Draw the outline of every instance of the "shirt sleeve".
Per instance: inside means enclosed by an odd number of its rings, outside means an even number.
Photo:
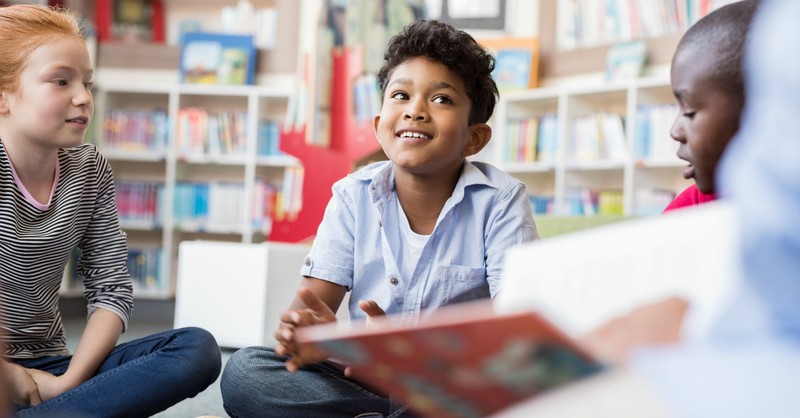
[[[132,282],[127,267],[127,247],[126,236],[120,227],[116,208],[113,176],[111,167],[103,157],[98,154],[96,167],[97,181],[97,193],[92,217],[80,245],[81,255],[78,265],[78,272],[84,279],[84,295],[88,302],[88,313],[89,317],[98,307],[108,310],[119,316],[123,323],[123,330],[127,329],[127,325],[133,306],[133,293]]]
[[[510,248],[539,238],[537,229],[534,221],[526,187],[521,182],[510,187],[501,195],[492,212],[491,219],[487,230],[486,249],[486,264],[487,278],[490,288],[490,294],[493,299],[498,294],[500,287],[500,281],[505,255]]]
[[[354,229],[355,217],[351,209],[351,205],[349,197],[334,185],[333,195],[327,206],[310,251],[301,268],[301,275],[326,280],[351,289],[353,284],[355,234]]]

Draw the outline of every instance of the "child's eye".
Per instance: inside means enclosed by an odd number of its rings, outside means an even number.
[[[390,97],[394,99],[403,100],[408,99],[409,97],[405,92],[399,91],[398,92],[394,92]]]
[[[69,83],[65,80],[63,79],[56,79],[58,80],[53,80],[53,83],[58,86],[65,86]]]
[[[454,102],[447,96],[440,95],[433,98],[433,102],[435,103],[446,104],[451,104]]]
[[[89,81],[91,82],[88,82],[84,83],[84,85],[86,89],[90,89],[93,88],[93,82]]]
[[[683,112],[682,115],[683,116],[688,118],[691,119],[695,116],[696,112],[694,111],[689,111],[687,112]]]

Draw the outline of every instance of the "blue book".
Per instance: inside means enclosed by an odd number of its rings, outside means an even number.
[[[243,35],[221,34],[202,32],[190,32],[183,35],[181,46],[180,73],[182,82],[193,84],[254,84],[256,69],[256,50],[252,35]]]

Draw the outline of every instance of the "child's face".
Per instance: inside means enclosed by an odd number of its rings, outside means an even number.
[[[28,145],[45,148],[77,146],[81,144],[93,112],[93,99],[90,90],[93,73],[87,49],[81,40],[70,37],[59,37],[40,46],[31,53],[21,73],[18,87],[13,91],[2,91],[0,99],[0,125],[10,141],[25,141]]]
[[[468,124],[471,103],[461,79],[441,64],[418,56],[396,67],[387,82],[380,115],[375,117],[374,126],[379,141],[385,153],[398,170],[419,175],[452,173],[460,169],[465,157],[480,151],[492,134],[488,125],[480,123]]]
[[[671,137],[680,143],[676,156],[690,163],[684,171],[684,178],[694,178],[699,190],[704,193],[713,193],[715,189],[715,171],[725,147],[739,129],[739,119],[743,104],[741,98],[736,98],[730,93],[719,88],[717,83],[713,83],[710,60],[702,55],[705,51],[700,51],[695,47],[689,47],[677,51],[673,59],[671,74],[672,89],[680,107],[679,113],[670,131]]]

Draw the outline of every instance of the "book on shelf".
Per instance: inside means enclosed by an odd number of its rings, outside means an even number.
[[[352,368],[354,376],[378,391],[400,400],[421,416],[440,417],[477,417],[486,416],[521,400],[599,371],[603,367],[571,339],[534,311],[496,314],[489,300],[444,307],[413,325],[399,323],[399,318],[387,317],[388,323],[376,328],[357,326],[343,331],[336,323],[299,329],[298,338],[302,343],[315,344],[333,357],[348,364]]]
[[[98,40],[103,41],[146,42],[163,43],[165,39],[165,19],[164,5],[162,0],[95,0],[94,5],[94,16]]]
[[[169,133],[169,119],[167,111],[162,109],[147,110],[129,109],[110,109],[106,114],[103,121],[102,145],[104,150],[126,151],[164,153],[166,149]]]
[[[554,197],[551,195],[538,195],[532,194],[528,196],[534,214],[554,214]]]
[[[505,160],[509,162],[533,162],[537,160],[536,152],[538,147],[539,135],[539,124],[540,118],[537,116],[526,118],[510,119],[507,124],[507,139],[506,143]]]
[[[538,136],[537,149],[536,155],[539,162],[554,162],[556,158],[556,152],[558,145],[558,116],[554,113],[548,113],[542,115],[540,119]]]
[[[605,79],[608,81],[613,81],[633,79],[641,75],[644,68],[647,55],[646,44],[642,41],[632,41],[614,44],[608,48],[606,59]]]
[[[167,290],[167,286],[161,274],[163,261],[163,251],[161,247],[143,248],[137,248],[131,247],[128,252],[127,263],[128,271],[133,281],[134,291],[159,292],[163,292]]]
[[[120,221],[123,227],[132,227],[142,229],[153,229],[162,225],[161,210],[163,195],[164,184],[159,182],[151,182],[120,180],[115,183],[115,197]]]
[[[668,136],[671,126],[679,111],[677,104],[671,103],[669,104],[646,105],[638,106],[636,116],[636,130],[634,140],[634,155],[636,159],[643,160],[678,161],[676,154],[679,143]]]
[[[565,197],[565,201],[568,215],[575,216],[610,215],[623,215],[623,191],[609,189],[601,190],[597,190],[584,187],[570,187],[566,190]]]
[[[231,85],[254,84],[255,77],[256,51],[252,35],[244,35],[222,34],[203,32],[190,32],[183,35],[181,46],[180,68],[181,82],[189,84],[226,84]]]
[[[610,0],[603,2],[591,0],[558,1],[556,43],[560,50],[568,50],[661,36],[685,30],[701,18],[717,8],[735,1],[731,0]]]
[[[602,112],[576,117],[572,122],[573,127],[569,152],[570,159],[574,162],[611,161],[621,162],[627,159],[628,152],[625,137],[623,116],[613,113]]]
[[[178,110],[178,121],[176,135],[179,156],[196,156],[243,155],[246,151],[246,127],[247,111],[225,111],[214,113],[208,113],[204,108],[189,107]]]
[[[380,89],[378,84],[377,77],[373,74],[366,73],[355,78],[353,85],[353,93],[355,120],[358,125],[371,124],[374,117],[380,113]]]
[[[276,121],[265,120],[261,120],[258,125],[257,146],[257,155],[262,156],[272,156],[283,155],[283,153],[280,149],[280,132],[281,130],[280,123]]]

